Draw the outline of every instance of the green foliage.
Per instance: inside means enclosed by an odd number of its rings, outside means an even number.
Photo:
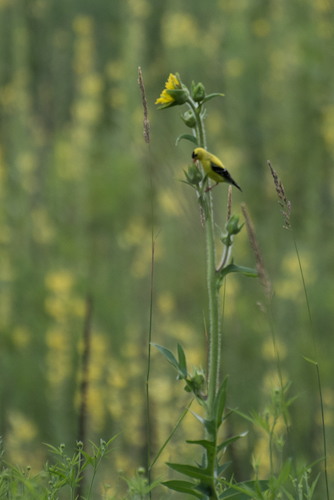
[[[226,276],[230,273],[238,273],[242,274],[247,277],[249,277],[256,278],[258,275],[256,271],[256,270],[242,266],[238,266],[234,264],[233,265],[233,260],[232,263],[226,266],[225,268],[221,269],[217,275],[217,288],[219,289],[222,285]]]
[[[143,468],[139,468],[136,472],[134,477],[130,479],[123,477],[127,484],[128,488],[127,498],[133,500],[144,500],[148,498],[152,490],[161,483],[160,478],[154,481],[149,484],[148,480],[145,476],[145,471]]]
[[[321,367],[325,414],[333,418],[332,364],[333,354],[332,332],[333,234],[333,63],[333,10],[330,2],[256,2],[230,1],[185,3],[115,0],[59,2],[51,1],[2,1],[0,7],[0,353],[0,428],[11,463],[42,465],[44,457],[42,442],[66,442],[66,449],[76,438],[78,373],[82,324],[82,305],[88,291],[94,297],[93,350],[91,365],[93,399],[88,400],[89,432],[93,439],[125,426],[135,431],[120,437],[120,457],[130,471],[143,461],[144,398],[140,398],[145,368],[144,356],[138,355],[147,341],[147,294],[150,268],[149,239],[151,228],[149,186],[152,171],[154,216],[154,230],[162,228],[157,247],[155,294],[154,342],[171,348],[178,341],[204,359],[202,327],[205,298],[201,228],[190,190],[174,183],[188,163],[196,139],[181,141],[176,149],[173,140],[182,132],[171,108],[162,117],[152,105],[171,69],[181,69],[185,81],[204,82],[207,98],[213,89],[222,89],[227,98],[208,101],[210,146],[242,180],[243,197],[249,206],[275,294],[274,315],[282,365],[303,397],[291,409],[297,459],[312,463],[319,455],[319,433],[316,376],[303,356]],[[235,273],[227,275],[223,349],[224,371],[229,374],[229,406],[260,408],[266,393],[266,381],[274,376],[261,289],[256,282]],[[281,230],[283,221],[274,207],[274,188],[265,162],[269,157],[278,168],[292,202],[291,220],[299,243],[316,331],[320,332],[315,356],[307,331],[299,276],[289,235]],[[170,421],[164,417],[170,408],[176,421],[187,394],[173,387],[155,407],[151,422],[156,437],[168,435]],[[142,139],[140,98],[136,82],[136,66],[143,68],[152,133],[149,153]],[[236,474],[250,475],[250,457],[257,445],[254,434],[236,456]],[[234,253],[234,262],[253,267],[242,232]],[[226,203],[221,189],[214,193],[217,221],[224,221]],[[50,276],[56,273],[63,285],[70,274],[72,285],[51,291]],[[157,367],[156,383],[169,378],[162,364]],[[179,452],[178,443],[170,442],[171,454]],[[241,430],[232,422],[234,433]]]
[[[16,499],[23,498],[29,500],[40,500],[44,499],[53,500],[57,500],[60,490],[70,490],[69,498],[73,500],[77,498],[76,494],[79,482],[83,480],[83,473],[88,468],[91,475],[90,482],[85,499],[88,500],[92,498],[92,489],[96,474],[102,460],[111,452],[110,445],[117,436],[115,436],[107,442],[101,439],[99,447],[92,443],[93,451],[92,455],[84,451],[81,443],[77,443],[78,449],[72,456],[67,456],[65,452],[65,445],[61,444],[58,448],[48,445],[49,450],[55,459],[55,464],[46,463],[45,470],[33,476],[30,473],[30,467],[25,471],[20,468],[3,462],[3,466],[0,476],[0,498]]]
[[[151,344],[156,347],[167,360],[176,370],[178,374],[178,379],[182,379],[186,382],[185,391],[193,393],[199,403],[203,406],[205,406],[205,400],[204,402],[205,395],[204,393],[206,381],[205,380],[205,374],[201,368],[197,369],[195,367],[193,375],[189,374],[187,368],[186,357],[184,351],[182,347],[179,343],[177,344],[178,354],[178,362],[170,350],[167,349],[154,343]]]
[[[205,450],[202,460],[202,465],[194,466],[177,463],[166,463],[170,468],[195,480],[195,482],[179,481],[178,480],[166,481],[162,483],[169,488],[176,491],[190,494],[199,498],[203,498],[207,496],[211,498],[217,498],[216,494],[217,484],[221,475],[230,464],[229,462],[220,465],[220,461],[228,446],[236,441],[245,435],[245,433],[228,439],[219,444],[218,439],[218,433],[219,429],[222,424],[231,413],[224,416],[224,412],[226,403],[226,389],[228,378],[227,376],[220,386],[214,401],[213,410],[213,419],[209,421],[192,412],[197,419],[202,425],[209,439],[195,440],[187,440],[187,443],[201,445]],[[192,392],[200,404],[205,408],[207,413],[207,405],[206,398],[203,392],[203,383],[200,384],[201,390],[199,392],[198,386],[195,382],[198,378],[198,370],[195,369],[195,376],[188,378],[188,374],[185,354],[179,343],[178,346],[178,362],[170,351],[163,347],[154,344],[176,370],[178,374],[178,378],[183,379],[186,383],[185,389]]]

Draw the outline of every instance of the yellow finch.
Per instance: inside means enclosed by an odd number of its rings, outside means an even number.
[[[227,170],[224,166],[222,162],[215,156],[207,151],[203,148],[196,148],[192,154],[193,162],[200,160],[202,164],[204,172],[210,178],[217,183],[213,186],[207,189],[207,191],[218,185],[218,183],[222,182],[226,182],[235,186],[241,191],[242,191],[240,187],[232,178]]]

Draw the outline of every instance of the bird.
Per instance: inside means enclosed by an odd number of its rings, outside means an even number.
[[[199,147],[194,150],[192,154],[193,162],[200,160],[202,164],[205,174],[210,178],[216,182],[216,184],[206,189],[207,192],[215,187],[220,183],[223,182],[236,186],[240,191],[242,191],[241,187],[235,182],[221,161],[215,156],[204,149]]]

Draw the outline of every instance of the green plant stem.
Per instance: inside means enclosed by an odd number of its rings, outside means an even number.
[[[205,418],[212,421],[214,412],[214,403],[218,385],[219,375],[220,352],[221,348],[220,320],[219,293],[217,289],[216,270],[216,256],[214,232],[214,221],[212,191],[207,192],[209,210],[205,219],[206,257],[206,274],[208,291],[209,307],[209,345],[208,368],[208,393]],[[197,122],[198,140],[200,147],[206,148],[206,135],[200,106],[196,108],[195,104],[189,97],[189,104],[195,114]]]
[[[224,268],[226,265],[230,257],[232,249],[232,244],[230,245],[225,245],[224,248],[221,260],[217,268],[217,272]]]
[[[207,281],[209,301],[209,339],[208,384],[208,393],[206,415],[207,420],[213,420],[214,402],[217,390],[219,375],[219,368],[221,344],[220,323],[219,294],[217,290],[217,285],[215,264],[216,258],[214,240],[214,230],[212,209],[211,196],[210,191],[210,212],[205,222],[206,234],[207,273]]]
[[[154,262],[155,243],[157,235],[154,239],[154,221],[153,198],[153,185],[152,174],[150,178],[151,182],[151,215],[152,219],[151,242],[151,271],[150,294],[149,328],[148,351],[148,358],[146,380],[146,405],[147,439],[147,464],[148,484],[151,485],[151,450],[150,427],[150,408],[149,389],[149,385],[151,362],[151,351],[152,331],[153,309],[153,284]],[[149,497],[151,500],[151,489],[149,492]]]
[[[309,319],[311,330],[313,346],[317,375],[321,411],[322,425],[323,438],[324,458],[324,469],[327,500],[329,500],[329,487],[327,465],[327,454],[326,435],[326,431],[324,415],[324,411],[322,393],[322,389],[320,373],[315,335],[310,305],[304,276],[303,270],[299,253],[296,240],[293,231],[291,231],[297,257],[298,262],[303,285],[304,293],[306,301]]]

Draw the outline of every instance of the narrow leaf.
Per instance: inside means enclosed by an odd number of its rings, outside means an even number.
[[[172,353],[167,349],[154,343],[150,344],[154,346],[163,354],[163,355],[167,360],[169,362],[179,371],[179,365],[176,359]]]
[[[199,421],[211,435],[216,435],[216,432],[215,421],[210,421],[206,420],[191,410],[190,410],[191,412]]]
[[[288,458],[283,465],[283,466],[279,475],[279,476],[278,480],[281,485],[285,483],[289,477],[290,472],[292,464],[292,459],[290,458]]]
[[[232,412],[237,414],[247,420],[253,424],[257,424],[256,423],[255,419],[248,415],[242,412],[237,409],[233,409]]]
[[[219,497],[222,500],[249,500],[255,498],[259,498],[259,495],[255,492],[259,489],[262,493],[268,489],[268,480],[256,480],[254,481],[248,481],[232,485],[232,486],[224,491]]]
[[[196,419],[197,418],[200,423],[205,426],[205,422],[206,422],[204,418],[200,416],[196,413],[191,410],[190,411],[193,415]]]
[[[248,431],[245,432],[241,434],[230,438],[226,440],[218,446],[217,451],[219,452],[228,446],[232,443],[243,437],[247,435]]]
[[[203,440],[186,440],[187,443],[192,444],[197,444],[204,447],[208,452],[213,451],[215,447],[215,443],[213,441]]]
[[[203,99],[202,103],[203,103],[215,97],[225,97],[225,94],[219,93],[213,93],[208,95]]]
[[[220,285],[221,286],[223,279],[230,273],[240,273],[248,277],[252,277],[255,278],[259,275],[255,269],[242,266],[240,266],[233,264],[229,264],[229,265],[220,270],[219,275],[218,273],[218,278]]]
[[[195,484],[190,482],[177,480],[171,480],[169,481],[164,482],[160,483],[162,484],[170,489],[178,492],[185,493],[189,494],[201,499],[203,496],[201,493],[193,489],[197,486]]]
[[[197,146],[198,146],[198,142],[196,137],[192,135],[188,134],[181,134],[176,140],[175,146],[176,144],[177,146],[179,142],[183,139],[188,140],[195,144]]]
[[[150,471],[156,462],[164,449],[167,445],[170,440],[177,429],[190,408],[191,405],[194,399],[194,397],[189,404],[189,406],[185,409],[175,426],[171,433],[166,440],[160,449],[152,463],[149,468]]]
[[[216,424],[216,428],[218,429],[222,422],[222,418],[225,407],[226,399],[226,387],[228,379],[228,376],[226,376],[220,387],[216,396],[215,402],[214,405],[214,412]]]
[[[317,366],[318,364],[317,362],[311,359],[304,356],[302,356],[305,360]]]
[[[217,470],[218,476],[233,463],[231,462],[233,461],[229,461],[225,463],[219,466],[218,466]]]
[[[212,494],[213,490],[213,485],[211,484],[204,484],[202,481],[197,487],[196,489],[203,494],[202,495],[203,500],[205,499],[212,498],[216,498],[216,497],[215,493],[214,495]]]
[[[186,359],[184,351],[181,345],[179,343],[177,344],[179,363],[179,369],[182,373],[183,377],[186,378],[187,376],[187,370]]]
[[[226,413],[223,417],[223,421],[225,421],[232,413],[232,411],[230,411]]]
[[[193,478],[194,478],[206,481],[205,482],[212,478],[208,475],[206,469],[203,469],[185,464],[171,463],[167,463],[168,466],[174,470],[178,472]]]

